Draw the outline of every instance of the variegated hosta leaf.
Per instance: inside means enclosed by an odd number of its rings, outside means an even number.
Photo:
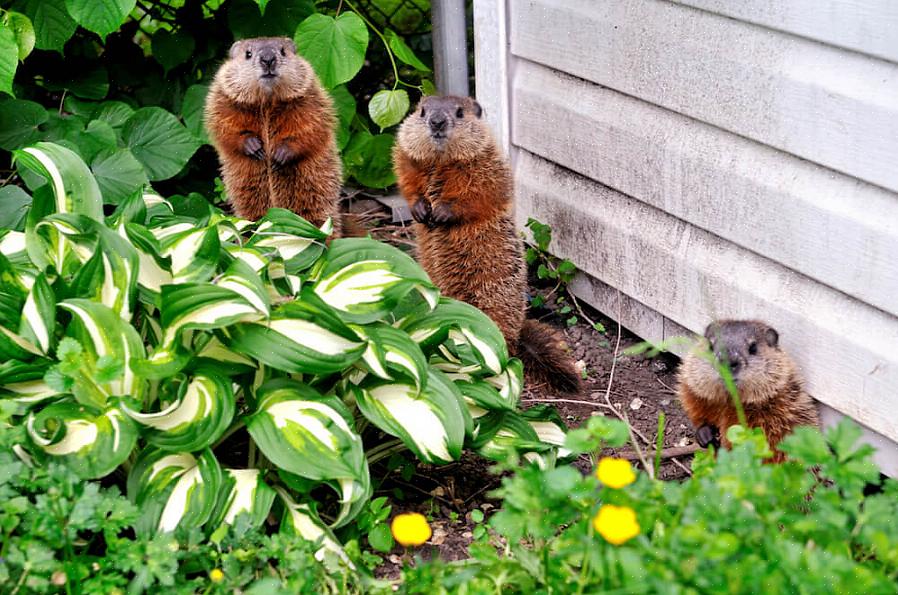
[[[457,381],[455,384],[462,394],[468,407],[469,411],[474,418],[478,418],[491,411],[515,410],[515,406],[510,404],[502,397],[498,391],[489,384],[483,381],[476,381],[472,382],[462,381]]]
[[[508,349],[503,336],[494,322],[485,314],[473,306],[454,299],[443,297],[431,312],[409,316],[401,321],[400,328],[406,332],[427,351],[433,350],[445,342],[465,365],[478,363],[483,373],[498,375],[504,371],[509,361]]]
[[[214,362],[227,367],[228,371],[226,375],[230,376],[236,374],[251,371],[251,369],[257,367],[257,363],[253,360],[229,349],[215,336],[211,336],[205,342],[200,341],[198,347],[196,341],[194,344],[197,348],[196,354],[198,358],[204,358],[210,362]]]
[[[136,223],[142,225],[146,223],[146,204],[143,199],[143,190],[134,193],[120,201],[113,213],[105,219],[106,227],[112,229],[117,229],[123,226],[127,223]]]
[[[135,526],[138,535],[149,536],[200,527],[209,520],[215,508],[222,484],[222,473],[218,461],[208,448],[200,452],[198,458],[188,452],[174,453],[148,446],[139,456],[128,477],[128,497],[141,509],[141,516]]]
[[[502,373],[492,376],[486,376],[482,379],[497,390],[504,401],[512,408],[517,408],[520,400],[520,396],[523,388],[523,365],[520,359],[514,358],[510,358]]]
[[[350,424],[351,416],[341,401],[332,397],[325,397],[303,383],[282,379],[268,382],[258,392],[259,405],[255,413],[246,419],[247,429],[261,451],[276,466],[307,479],[338,482],[341,489],[341,511],[334,525],[339,526],[351,520],[350,512],[361,508],[353,505],[361,499],[367,500],[371,492],[369,473],[361,439]]]
[[[54,213],[75,213],[84,215],[98,222],[103,222],[102,198],[98,184],[85,163],[76,153],[60,145],[48,142],[39,142],[32,146],[12,152],[17,163],[47,179],[56,201]]]
[[[142,193],[141,197],[144,203],[146,210],[145,220],[148,225],[155,219],[160,218],[167,218],[173,216],[173,208],[170,202],[162,197],[151,189],[147,189]]]
[[[56,303],[55,296],[43,273],[37,276],[23,306],[18,332],[21,341],[17,340],[9,333],[4,333],[20,347],[38,355],[45,355],[49,352],[55,341],[54,333],[56,321]]]
[[[104,228],[99,228],[99,241],[92,257],[85,262],[76,275],[72,283],[73,292],[80,297],[92,299],[102,303],[116,312],[125,321],[130,323],[137,296],[137,286],[139,263],[137,252],[129,241]]]
[[[363,356],[363,361],[371,372],[382,379],[394,380],[396,372],[411,377],[420,391],[425,387],[428,371],[428,367],[426,359],[420,348],[407,334],[384,323],[376,323],[364,326],[351,325],[352,330],[367,342],[367,348]]]
[[[97,251],[97,240],[100,227],[94,220],[84,215],[69,213],[57,213],[44,215],[39,221],[33,221],[30,213],[26,231],[26,245],[30,258],[42,269],[49,265],[53,266],[55,270],[67,276],[76,273],[82,264],[89,260]]]
[[[324,263],[318,274],[314,289],[315,293],[338,312],[347,321],[362,324],[384,319],[410,291],[417,290],[433,308],[440,294],[421,267],[409,256],[398,249],[372,239],[344,238],[332,242],[324,258]]]
[[[333,229],[329,221],[321,230],[288,210],[273,207],[259,222],[248,244],[249,248],[275,250],[285,263],[286,272],[292,275],[305,270],[313,264],[324,251],[324,241]]]
[[[233,258],[238,259],[247,264],[254,273],[261,275],[269,264],[269,259],[261,250],[250,248],[243,246],[226,246],[225,250]]]
[[[129,241],[136,251],[139,263],[138,278],[138,284],[145,289],[156,294],[160,293],[162,285],[173,283],[171,271],[171,259],[161,256],[161,248],[156,237],[143,226],[133,223],[128,223],[118,227],[118,233]]]
[[[75,338],[86,350],[84,356],[92,359],[94,365],[100,357],[107,356],[121,359],[124,366],[121,377],[99,386],[107,395],[130,396],[141,399],[145,382],[135,373],[134,366],[135,362],[145,359],[146,355],[144,344],[137,332],[131,325],[125,322],[111,309],[99,303],[83,299],[70,299],[60,303],[59,307],[69,311],[73,315],[67,334]]]
[[[517,412],[509,411],[496,412],[488,414],[478,419],[478,428],[476,438],[472,441],[470,446],[477,451],[480,455],[493,460],[504,460],[512,450],[524,453],[526,460],[534,460],[543,465],[553,462],[556,446],[542,441],[533,426]]]
[[[259,469],[224,469],[223,483],[210,527],[218,527],[223,523],[229,525],[233,524],[239,514],[248,514],[253,527],[260,527],[265,521],[269,513],[276,495],[275,490],[263,481],[263,475]]]
[[[0,365],[0,396],[12,399],[27,406],[42,402],[62,395],[58,391],[50,387],[44,380],[44,376],[52,364],[51,360],[37,359],[27,363],[15,360],[8,360]]]
[[[113,407],[101,413],[97,413],[80,404],[73,402],[59,402],[45,407],[39,413],[30,413],[26,425],[30,439],[38,449],[48,456],[66,462],[81,478],[90,479],[104,477],[126,460],[135,446],[138,434],[136,426],[120,409]]]
[[[519,413],[522,418],[533,428],[541,442],[557,447],[558,457],[565,458],[573,454],[568,450],[563,448],[566,441],[567,427],[561,417],[555,409],[549,405],[538,405]]]
[[[193,452],[211,445],[221,436],[231,423],[235,408],[235,400],[230,381],[226,378],[202,369],[188,382],[182,383],[176,399],[158,412],[146,413],[137,412],[123,406],[124,411],[134,420],[149,429],[146,435],[147,442],[167,451]]]
[[[293,498],[282,488],[278,486],[277,493],[281,497],[284,508],[284,514],[281,524],[281,531],[290,531],[303,538],[314,543],[321,543],[321,547],[315,554],[315,558],[320,561],[324,560],[327,551],[332,552],[347,564],[352,565],[337,540],[328,528],[320,519],[317,514],[308,504],[295,502]]]
[[[256,359],[270,367],[292,373],[325,374],[342,371],[359,359],[367,347],[340,319],[334,312],[308,291],[304,290],[299,299],[282,305],[273,311],[270,319],[239,323],[225,330],[223,334],[227,337],[224,341],[231,349]]]
[[[209,281],[215,274],[220,254],[220,244],[215,226],[197,228],[196,222],[182,223],[166,228],[152,229],[153,233],[160,242],[162,256],[171,258],[171,272],[173,276],[173,283],[202,282]]]
[[[365,417],[383,431],[397,437],[424,462],[439,464],[449,463],[459,458],[470,417],[462,405],[462,395],[451,381],[440,372],[431,368],[428,372],[426,389],[419,393],[415,385],[408,383],[386,382],[369,378],[359,386],[351,388],[359,408]]]

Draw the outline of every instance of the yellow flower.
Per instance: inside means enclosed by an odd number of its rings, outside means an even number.
[[[224,577],[223,571],[217,568],[210,571],[209,576],[210,580],[215,583],[219,583],[223,581]]]
[[[636,476],[628,460],[604,457],[599,462],[596,472],[596,476],[602,483],[611,488],[618,489],[635,482]]]
[[[640,527],[637,521],[635,511],[629,507],[620,507],[613,505],[603,505],[593,520],[593,525],[596,531],[608,542],[615,545],[619,545],[631,539],[640,533]]]
[[[431,529],[424,516],[418,513],[404,513],[396,516],[393,520],[391,526],[391,530],[394,537],[398,543],[404,546],[419,546],[426,542],[431,537],[432,533]]]

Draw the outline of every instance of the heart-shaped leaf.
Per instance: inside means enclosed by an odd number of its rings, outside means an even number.
[[[65,5],[68,12],[75,21],[86,29],[96,33],[102,38],[120,27],[135,6],[137,0],[66,0]]]
[[[191,35],[183,31],[172,32],[165,29],[159,29],[153,34],[151,45],[153,57],[161,64],[166,72],[188,60],[195,50],[195,40]]]
[[[363,20],[352,11],[346,11],[335,18],[320,13],[311,15],[300,24],[296,31],[295,40],[298,51],[310,62],[326,88],[331,88],[351,80],[362,67],[368,43],[368,30]]]
[[[122,132],[123,139],[134,155],[144,166],[150,180],[155,181],[168,179],[181,171],[200,144],[174,115],[159,107],[148,107],[137,110],[125,123]]]
[[[368,106],[369,114],[374,122],[382,129],[392,126],[399,123],[407,113],[410,106],[409,98],[407,92],[401,88],[397,90],[382,90],[377,92],[370,101]]]

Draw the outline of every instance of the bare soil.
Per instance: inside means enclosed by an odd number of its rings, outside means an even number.
[[[576,359],[584,363],[586,376],[585,389],[581,397],[562,399],[552,394],[543,386],[527,386],[521,398],[522,408],[544,403],[554,405],[570,428],[576,428],[594,414],[613,416],[626,420],[647,461],[652,462],[660,412],[664,412],[666,419],[663,443],[663,459],[659,475],[664,480],[680,480],[688,476],[694,442],[691,426],[674,393],[677,359],[671,355],[652,358],[622,355],[626,349],[640,343],[640,339],[604,315],[581,303],[584,315],[604,327],[605,332],[597,331],[579,315],[577,324],[569,326],[549,308],[542,308],[529,314],[561,329]],[[440,467],[419,464],[415,474],[406,483],[393,471],[380,487],[377,495],[390,495],[395,513],[417,511],[428,517],[434,532],[430,545],[418,551],[425,560],[435,555],[447,561],[465,558],[476,525],[471,518],[471,510],[480,509],[487,515],[500,504],[489,495],[500,484],[500,478],[490,472],[490,462],[469,454],[456,463]],[[410,227],[392,222],[388,210],[376,201],[357,195],[350,202],[347,210],[373,237],[414,253],[414,233]],[[402,566],[401,551],[399,547],[388,555],[377,575],[393,578],[398,576]],[[609,449],[603,454],[629,458],[637,467],[642,466],[632,444],[619,449]],[[590,461],[584,455],[575,464],[584,474],[591,471]],[[534,287],[532,282],[531,294],[548,294],[548,288]],[[373,469],[371,474],[382,478],[386,469]],[[687,452],[680,456],[669,456],[680,452]]]

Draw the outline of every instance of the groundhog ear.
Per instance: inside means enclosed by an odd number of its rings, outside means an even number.
[[[475,115],[477,118],[481,118],[483,111],[482,106],[475,100],[473,103],[473,111]]]
[[[294,40],[290,38],[285,38],[285,47],[289,48],[292,53],[296,55],[296,48]]]
[[[239,40],[234,42],[231,46],[229,50],[229,54],[230,58],[234,58],[237,55],[241,41]]]
[[[708,324],[704,332],[704,337],[710,341],[714,341],[720,335],[720,330],[719,325],[715,322],[711,322],[713,323]]]
[[[778,347],[778,335],[777,331],[771,328],[766,329],[765,337],[767,344],[771,347]]]

